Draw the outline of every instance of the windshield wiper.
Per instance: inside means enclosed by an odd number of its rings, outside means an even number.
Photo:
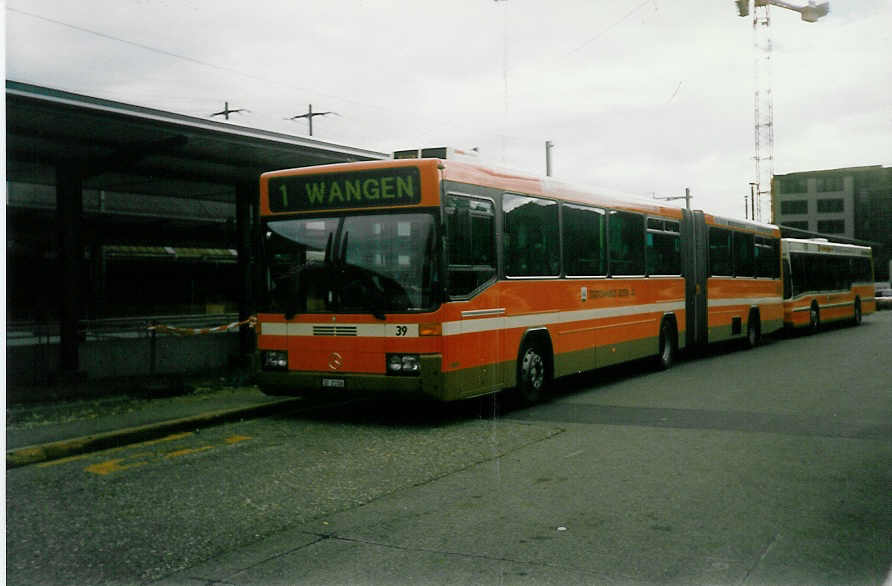
[[[333,238],[334,232],[329,232],[325,248],[323,262],[328,265],[331,261],[332,255],[332,250]]]

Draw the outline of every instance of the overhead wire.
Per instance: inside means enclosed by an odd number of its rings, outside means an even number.
[[[147,51],[156,53],[202,66],[267,84],[275,84],[293,91],[304,92],[319,96],[354,104],[364,108],[369,108],[390,114],[397,114],[393,110],[368,102],[363,102],[350,98],[313,89],[286,83],[279,79],[274,79],[249,73],[238,69],[195,58],[149,45],[129,40],[122,37],[105,33],[31,12],[7,6],[7,11],[40,20],[105,39],[126,44]],[[443,128],[448,128],[444,124]]]
[[[7,11],[46,22],[111,41],[128,45],[136,48],[193,64],[266,84],[272,84],[286,88],[290,91],[309,93],[316,96],[327,98],[393,115],[406,116],[406,111],[396,112],[380,105],[288,83],[278,79],[273,79],[209,61],[110,34],[6,5]],[[635,6],[621,17],[574,48],[564,53],[565,56],[577,53],[603,37],[649,4],[656,6],[656,0],[645,0]],[[501,140],[505,149],[504,141],[508,139],[519,141],[537,141],[539,138],[522,136],[502,131],[491,134]],[[427,134],[436,134],[430,124],[434,119],[421,114],[417,119],[422,125],[421,131]],[[503,63],[504,89],[504,108],[508,110],[507,63]],[[438,128],[454,131],[454,125],[445,125],[435,121]],[[503,35],[507,36],[507,19],[503,13]],[[503,51],[507,53],[507,38],[503,38]],[[262,118],[275,119],[271,114],[259,114]],[[204,100],[211,101],[206,96]]]

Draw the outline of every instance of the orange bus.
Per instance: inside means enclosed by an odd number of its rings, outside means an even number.
[[[450,402],[513,388],[525,402],[534,402],[552,379],[647,356],[667,369],[681,348],[735,337],[756,344],[760,335],[782,327],[783,313],[778,229],[665,206],[656,202],[582,190],[561,183],[447,158],[445,148],[427,158],[348,163],[263,173],[260,181],[262,250],[267,296],[258,317],[259,385],[269,395],[340,389],[404,394]]]
[[[784,275],[784,324],[789,328],[806,328],[815,333],[823,323],[846,320],[860,325],[863,314],[869,314],[875,311],[872,252],[869,247],[829,242],[825,239],[803,239],[783,238],[782,243],[782,252]]]

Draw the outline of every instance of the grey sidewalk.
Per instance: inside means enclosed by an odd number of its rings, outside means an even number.
[[[292,409],[300,403],[300,399],[265,396],[254,386],[224,387],[199,389],[177,396],[144,397],[124,395],[115,395],[92,399],[65,400],[48,403],[8,405],[6,431],[6,467],[11,468],[69,456],[148,439],[191,427],[211,425],[224,421],[271,414]]]

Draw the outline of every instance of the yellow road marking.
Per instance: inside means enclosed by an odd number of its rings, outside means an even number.
[[[100,451],[107,454],[116,453],[126,449],[127,450],[140,447],[151,446],[166,442],[176,441],[191,436],[195,432],[185,432],[181,433],[173,434],[155,440],[151,440],[135,444],[130,444]],[[36,466],[43,468],[63,464],[88,458],[97,455],[94,453],[85,453],[40,463]]]
[[[162,438],[156,440],[152,440],[144,442],[138,444],[134,444],[129,447],[143,446],[147,446],[156,445],[160,443],[179,440],[190,436],[194,434],[194,432],[184,432],[182,433],[174,434],[166,436]]]
[[[204,446],[197,448],[187,448],[179,450],[174,451],[166,454],[165,457],[169,459],[195,453],[197,453],[208,450],[214,449],[214,446]]]
[[[90,456],[92,454],[82,454],[59,459],[39,463],[37,466],[43,468],[56,465],[63,464],[70,462],[79,460],[84,459]]]
[[[115,459],[85,467],[85,470],[94,474],[105,476],[114,472],[117,472],[145,465],[148,462],[140,461],[125,465],[120,464],[126,460],[122,458],[123,459]]]
[[[223,444],[209,445],[192,448],[183,448],[164,453],[154,453],[150,451],[135,452],[124,458],[117,458],[86,466],[84,470],[91,473],[103,476],[146,465],[154,461],[166,460],[215,449]],[[126,449],[137,449],[182,439],[192,436],[195,432],[185,432],[167,436],[163,438],[125,446],[106,451],[106,453],[111,453]],[[224,439],[223,443],[227,445],[232,445],[253,439],[251,437],[242,435],[234,435]],[[52,462],[47,462],[46,465],[87,458],[91,454],[83,454]]]

